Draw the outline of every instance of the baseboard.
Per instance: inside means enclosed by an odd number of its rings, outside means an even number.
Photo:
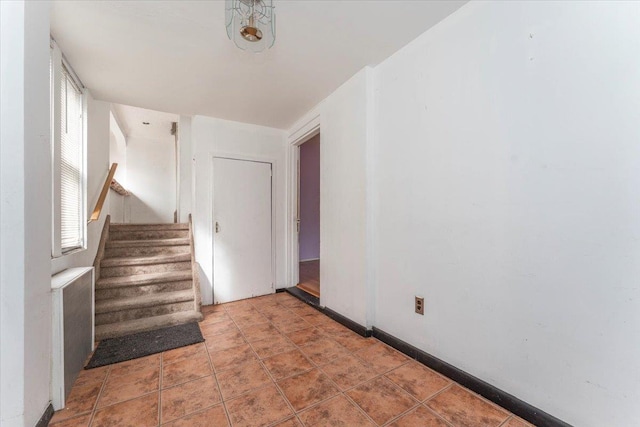
[[[500,389],[458,368],[419,349],[373,326],[373,336],[383,342],[439,373],[447,377],[527,421],[539,427],[571,427],[571,425],[531,405]]]
[[[281,293],[286,292],[286,288],[277,288],[275,291],[275,293]]]
[[[49,424],[54,414],[54,410],[52,405],[50,402],[40,419],[37,423],[35,427],[47,427]]]
[[[315,308],[320,308],[320,299],[304,291],[297,287],[285,288],[286,292],[292,295]]]
[[[409,357],[436,371],[525,420],[539,427],[572,427],[571,425],[476,377],[403,341],[398,338],[375,327],[369,330],[364,326],[326,307],[321,307],[318,299],[296,287],[277,289],[277,292],[286,292],[305,302],[334,320],[362,336],[367,337],[372,336],[403,353]]]
[[[364,337],[369,337],[372,335],[372,331],[367,329],[366,327],[326,307],[320,306],[319,298],[305,292],[297,287],[285,288],[285,291],[315,308],[329,317],[360,335]]]
[[[313,261],[318,261],[321,259],[319,258],[311,258],[307,259],[303,259],[299,260],[299,263]]]
[[[323,307],[322,310],[324,314],[346,327],[350,329],[360,335],[364,337],[368,337],[372,336],[372,330],[367,329],[366,327],[330,309],[331,308]]]

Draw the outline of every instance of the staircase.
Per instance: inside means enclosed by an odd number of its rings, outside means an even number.
[[[189,224],[112,224],[106,223],[106,239],[103,235],[104,252],[100,251],[96,260],[97,276],[95,295],[95,328],[96,340],[115,337],[158,328],[201,320],[199,290],[199,285],[194,280],[192,233]]]

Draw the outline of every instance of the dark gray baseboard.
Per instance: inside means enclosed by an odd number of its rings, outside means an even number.
[[[37,423],[35,427],[47,427],[49,424],[54,414],[54,410],[52,405],[50,402],[40,419]]]
[[[287,292],[305,302],[360,335],[366,337],[372,336],[403,353],[409,357],[436,371],[525,420],[539,427],[572,427],[571,425],[529,404],[506,392],[464,371],[413,346],[375,327],[371,330],[328,308],[319,306],[319,300],[296,287],[283,289]],[[309,297],[317,299],[312,303]]]
[[[292,295],[315,308],[320,309],[320,302],[319,298],[312,295],[304,291],[297,287],[291,287],[289,288],[285,288],[284,291]]]
[[[326,307],[321,310],[326,315],[339,323],[355,332],[360,335],[364,337],[368,337],[372,336],[372,330],[368,329],[364,326]]]
[[[372,332],[374,337],[412,358],[478,394],[527,421],[539,427],[571,427],[571,425],[533,406],[498,388],[456,367],[421,350],[375,327]]]
[[[344,316],[328,308],[320,306],[320,299],[296,287],[285,288],[286,292],[296,297],[339,323],[364,337],[371,337],[372,331]]]

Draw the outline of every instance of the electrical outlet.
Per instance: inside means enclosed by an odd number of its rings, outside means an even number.
[[[425,298],[416,296],[415,299],[415,313],[422,315],[424,315],[424,299]]]

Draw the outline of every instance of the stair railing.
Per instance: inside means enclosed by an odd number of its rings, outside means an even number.
[[[90,223],[99,219],[106,198],[117,168],[118,164],[113,162],[103,186],[97,202],[92,214],[88,222]]]

